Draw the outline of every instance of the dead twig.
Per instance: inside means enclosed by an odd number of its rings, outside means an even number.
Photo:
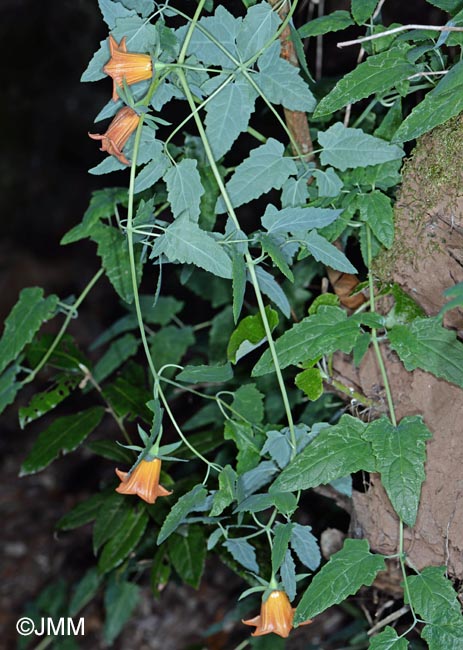
[[[371,628],[369,629],[367,633],[369,636],[373,635],[381,629],[390,623],[398,619],[402,616],[410,611],[410,607],[408,605],[404,605],[401,609],[397,610],[377,623]]]
[[[463,27],[447,26],[441,26],[417,24],[411,24],[398,27],[379,33],[348,41],[338,42],[336,47],[341,48],[346,47],[370,41],[386,36],[410,30],[425,30],[441,32],[463,32]]]

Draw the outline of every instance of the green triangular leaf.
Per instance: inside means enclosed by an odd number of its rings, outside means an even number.
[[[407,650],[408,646],[408,641],[404,638],[399,638],[396,631],[391,627],[386,627],[381,633],[372,637],[370,643],[369,650]]]
[[[130,508],[126,513],[120,527],[117,535],[112,536],[103,549],[98,564],[98,568],[100,572],[105,573],[121,564],[124,560],[138,544],[143,536],[149,520],[148,514],[143,506],[138,506],[136,509]]]
[[[351,11],[354,18],[357,24],[361,24],[365,22],[373,13],[377,5],[377,0],[352,0],[351,7]]]
[[[409,325],[396,325],[389,332],[389,339],[392,349],[396,351],[407,370],[411,371],[420,368],[463,388],[463,344],[456,339],[456,333],[441,326],[440,318],[432,318],[416,319]]]
[[[168,541],[169,556],[176,571],[184,582],[197,589],[199,586],[204,567],[206,555],[206,542],[203,530],[200,526],[194,525],[189,525],[187,531],[187,535],[173,534]]]
[[[133,288],[129,258],[128,246],[126,237],[116,228],[104,225],[100,223],[92,232],[92,237],[98,245],[98,254],[101,258],[104,269],[111,283],[118,294],[125,302],[130,303],[133,301]],[[135,263],[136,281],[138,286],[141,279],[142,269],[142,265],[139,253]]]
[[[301,38],[305,38],[324,35],[325,34],[342,30],[354,24],[348,12],[344,10],[337,10],[327,15],[318,17],[310,21],[298,29],[298,32]]]
[[[227,191],[234,207],[237,207],[259,197],[273,188],[280,189],[289,176],[295,174],[297,170],[294,161],[284,155],[284,145],[273,138],[269,138],[266,143],[252,150],[249,157],[242,162],[236,169],[233,175],[226,185]],[[227,210],[222,198],[217,201],[216,211],[221,214]]]
[[[305,566],[314,571],[319,567],[321,560],[321,552],[317,540],[313,534],[311,526],[306,525],[294,524],[291,537],[291,546],[299,559]]]
[[[337,425],[324,427],[316,437],[281,473],[272,486],[271,490],[284,491],[291,491],[309,489],[360,470],[375,471],[376,463],[370,443],[364,439],[363,435],[366,425],[359,420],[344,414]]]
[[[273,37],[278,27],[280,20],[278,13],[272,9],[272,6],[265,2],[261,2],[249,8],[236,38],[237,48],[239,54],[242,61],[246,61],[260,52],[263,48]]]
[[[293,523],[288,523],[284,524],[278,524],[275,529],[275,533],[273,541],[272,552],[271,556],[273,573],[276,573],[280,568],[284,560],[289,544],[293,527]]]
[[[5,321],[3,334],[0,340],[0,373],[12,362],[17,358],[27,343],[30,343],[42,324],[54,316],[59,297],[51,295],[44,299],[42,289],[38,287],[22,289],[18,301],[9,314]]]
[[[331,224],[338,218],[342,211],[329,208],[299,207],[287,207],[279,210],[269,203],[261,220],[263,227],[267,230],[269,234],[277,234],[290,233],[295,235],[301,232],[306,232],[315,228],[322,228]]]
[[[349,168],[364,167],[402,158],[404,154],[403,150],[395,145],[391,145],[383,140],[370,135],[359,129],[346,127],[338,121],[326,131],[319,133],[318,140],[323,149],[320,155],[322,165],[330,165],[342,171]]]
[[[259,567],[256,560],[256,553],[254,547],[249,542],[244,539],[229,539],[222,544],[231,554],[236,561],[247,569],[257,574],[259,573]]]
[[[340,350],[346,353],[351,351],[356,341],[359,330],[359,323],[354,319],[348,318],[345,311],[337,307],[321,306],[316,314],[305,318],[282,335],[275,344],[280,366],[282,368]],[[270,352],[266,351],[252,371],[253,376],[259,376],[272,371],[273,364]]]
[[[378,572],[385,569],[384,556],[370,554],[368,540],[361,540],[347,539],[342,549],[331,557],[329,561],[314,577],[309,587],[304,594],[295,612],[294,622],[296,626],[306,620],[312,618],[334,604],[340,603],[348,596],[356,593],[362,585],[371,585]]]
[[[360,212],[361,219],[367,223],[375,236],[387,249],[391,248],[394,241],[394,220],[392,207],[390,198],[378,190],[375,190],[367,194],[358,195],[357,202]]]
[[[106,589],[104,601],[106,615],[104,629],[104,636],[107,643],[111,644],[119,634],[125,624],[131,616],[133,611],[139,602],[140,594],[140,587],[132,582],[128,582],[123,580],[113,580]]]
[[[398,142],[404,142],[415,139],[458,114],[463,110],[463,60],[455,64],[438,84],[425,97],[412,111],[399,128],[394,136],[393,141]]]
[[[329,94],[318,104],[314,117],[329,115],[349,104],[360,100],[377,93],[381,94],[392,88],[401,81],[408,78],[416,72],[416,66],[407,60],[407,52],[409,48],[402,45],[370,57],[363,63],[359,64],[353,71],[344,75]],[[364,4],[365,0],[360,0]]]
[[[445,575],[446,567],[427,567],[418,575],[409,577],[407,581],[413,606],[417,614],[429,623],[437,624],[441,624],[452,621],[459,621],[463,625],[463,619],[461,613],[461,607],[458,601],[457,595],[450,581]]]
[[[432,435],[419,416],[404,417],[396,429],[386,418],[381,418],[371,423],[363,434],[366,440],[370,440],[377,463],[377,469],[381,474],[381,480],[395,510],[404,523],[411,527],[415,524],[422,484],[425,478],[424,464],[426,459],[426,440],[430,439]]]
[[[197,165],[197,161],[193,159],[184,159],[168,170],[164,177],[167,188],[168,198],[175,219],[185,213],[188,217],[188,221],[197,222],[199,218],[201,197],[204,193]]]
[[[201,485],[196,485],[191,491],[180,497],[165,519],[158,536],[157,541],[158,545],[162,544],[178,527],[187,515],[205,501],[207,494],[207,490]]]
[[[312,112],[316,104],[315,98],[307,85],[299,74],[299,69],[281,57],[281,47],[278,41],[271,45],[258,60],[259,72],[252,77],[268,100],[274,104],[280,104],[289,110],[297,111]]]
[[[94,429],[98,426],[104,415],[105,411],[104,407],[93,407],[84,411],[56,419],[48,428],[39,435],[21,468],[20,476],[36,473],[49,465],[61,452],[65,454],[77,448]]]
[[[233,82],[226,85],[206,104],[206,133],[216,161],[227,153],[239,135],[247,129],[251,116],[254,111],[255,101],[257,94],[246,79],[239,74]],[[227,77],[223,74],[220,78],[224,81]]]
[[[211,383],[222,383],[229,380],[233,377],[233,371],[230,364],[226,364],[219,366],[197,365],[198,366],[191,365],[187,366],[176,376],[176,380],[192,383],[204,382]]]
[[[302,238],[304,244],[316,260],[321,262],[327,266],[346,273],[356,274],[357,270],[348,260],[344,253],[322,236],[318,234],[316,230],[312,230],[307,236]]]
[[[248,316],[241,320],[237,327],[232,334],[229,341],[227,349],[227,358],[234,363],[238,361],[244,356],[265,342],[267,336],[260,313],[250,316]],[[278,315],[276,311],[267,306],[265,309],[271,332],[278,325]]]
[[[190,263],[206,270],[220,277],[227,278],[232,278],[232,262],[222,246],[210,235],[205,231],[201,230],[198,225],[190,221],[186,213],[179,217],[168,227],[163,235],[157,239],[150,257],[156,257],[163,253],[171,262]]]

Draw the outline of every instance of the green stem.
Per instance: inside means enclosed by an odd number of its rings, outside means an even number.
[[[177,63],[179,64],[183,64],[186,57],[187,52],[192,36],[193,32],[198,21],[200,17],[207,0],[199,0],[197,8],[192,18],[179,55]]]
[[[288,24],[297,8],[298,0],[293,1],[287,14],[278,29],[256,54],[252,56],[249,60],[242,63],[235,58],[221,43],[200,24],[194,25],[195,17],[192,20],[179,57],[178,62],[183,63],[193,30],[195,26],[211,40],[231,61],[237,68],[236,72],[240,72],[260,95],[284,130],[294,150],[297,154],[297,158],[303,163],[306,168],[308,167],[306,159],[308,157],[303,155],[286,124],[272,104],[254,81],[248,70],[257,60],[266,49],[276,40],[277,40]],[[176,13],[184,17],[185,19],[190,20],[188,16],[175,8]],[[191,106],[192,114],[194,109]],[[208,98],[205,103],[211,98]]]
[[[267,142],[268,138],[252,127],[248,125],[247,132],[255,138],[260,142],[264,144]]]
[[[142,344],[154,382],[154,391],[159,397],[176,431],[183,442],[192,452],[210,468],[218,470],[220,467],[209,461],[192,446],[184,435],[170,408],[166,397],[161,387],[158,374],[154,365],[145,331],[139,296],[135,259],[133,235],[134,191],[137,160],[145,114],[141,113],[135,137],[130,174],[126,232],[128,241],[129,261],[132,285],[134,296],[134,303]],[[162,78],[153,79],[147,94],[141,103],[147,106],[150,102],[151,98]],[[192,21],[184,43],[185,55],[194,25]],[[206,0],[200,0],[194,20],[198,19]]]
[[[372,341],[385,389],[390,417],[393,426],[397,428],[397,420],[388,377],[387,372],[377,338],[376,328],[372,328],[371,335]],[[411,612],[413,616],[414,622],[410,630],[416,625],[417,619],[413,606],[409,588],[405,564],[404,539],[404,522],[399,518],[399,550],[398,548],[400,566],[404,581],[404,590],[407,597]],[[370,311],[375,313],[375,300],[373,275],[371,270],[372,262],[372,244],[370,227],[366,224],[367,257],[369,290],[370,294]]]
[[[371,111],[377,102],[378,101],[375,97],[374,99],[370,101],[370,102],[365,109],[357,119],[352,126],[352,128],[354,128],[358,127]]]
[[[244,67],[241,71],[249,83],[260,96],[266,104],[269,109],[273,114],[285,132],[290,142],[293,149],[297,155],[295,156],[308,170],[308,166],[306,158],[308,154],[303,155],[298,144],[294,138],[285,121],[281,117],[278,112],[245,68]],[[313,151],[308,153],[313,157]]]
[[[52,644],[55,639],[55,637],[50,635],[41,640],[41,642],[33,649],[36,650],[44,650],[49,646]]]
[[[383,358],[378,341],[376,328],[372,328],[371,333],[371,337],[381,374],[385,390],[391,421],[395,428],[397,424],[394,405],[388,377]],[[367,250],[368,278],[370,297],[370,311],[374,313],[375,309],[374,282],[371,270],[372,258],[372,253],[371,230],[367,224],[366,229]]]
[[[231,75],[226,78],[216,90],[204,100],[200,102],[190,114],[176,127],[175,127],[166,140],[164,144],[164,150],[167,146],[173,138],[195,115],[197,113],[209,102],[218,94],[222,91],[225,86],[226,86],[235,79],[235,75]]]
[[[135,260],[132,223],[133,225],[134,192],[136,165],[141,136],[144,114],[142,114],[136,131],[130,175],[129,190],[129,196],[127,216],[127,224],[126,228],[128,243],[129,261],[134,299],[134,304],[142,343],[149,367],[154,380],[155,392],[159,397],[176,431],[184,443],[196,456],[210,467],[216,467],[211,463],[193,447],[185,437],[170,408],[166,397],[160,385],[158,374],[154,365],[146,335],[139,297]]]
[[[77,310],[85,299],[88,294],[104,273],[104,269],[100,269],[91,279],[73,305],[71,310],[70,310],[53,342],[34,370],[22,381],[22,385],[32,382],[51,356],[63,337],[71,321]]]
[[[247,639],[246,639],[237,646],[236,646],[234,650],[244,650],[250,643],[251,642]]]
[[[407,597],[408,602],[414,621],[412,627],[410,628],[412,630],[418,619],[414,610],[410,591],[407,577],[405,563],[404,540],[404,525],[402,520],[400,520],[399,531],[399,559],[401,570],[404,580],[404,591]]]
[[[254,262],[249,252],[245,252],[245,260],[254,289],[261,317],[268,340],[270,350],[285,410],[291,437],[292,455],[294,457],[296,453],[296,439],[292,415],[288,397],[277,355],[261,292],[255,271]],[[199,115],[195,112],[194,119],[210,165],[229,214],[236,228],[240,231],[240,224],[213,155],[206,133]],[[193,97],[183,70],[178,70],[179,79],[188,102],[192,111],[196,108]]]
[[[285,411],[290,431],[291,441],[291,457],[294,458],[297,450],[297,443],[293,418],[288,396],[277,353],[270,326],[268,321],[262,296],[255,271],[255,267],[248,252],[246,260],[249,272],[256,296],[270,351]]]
[[[160,380],[165,383],[175,386],[179,391],[186,392],[196,395],[202,398],[214,401],[223,408],[227,410],[237,418],[248,424],[253,424],[254,427],[264,434],[265,429],[258,425],[252,423],[239,412],[237,411],[224,400],[219,397],[219,394],[211,395],[197,390],[190,386],[183,385],[176,381],[165,377],[161,375]]]

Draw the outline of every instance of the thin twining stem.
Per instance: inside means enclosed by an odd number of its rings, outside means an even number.
[[[296,437],[293,418],[289,401],[285,385],[277,355],[261,292],[255,270],[255,263],[248,251],[244,255],[250,278],[254,289],[272,358],[276,375],[282,398],[291,435],[292,456],[294,457],[296,453]],[[203,143],[204,149],[218,186],[226,206],[229,215],[237,229],[240,229],[240,224],[232,204],[228,193],[219,171],[214,157],[203,125],[200,116],[196,113],[194,117],[199,134]],[[185,75],[184,70],[179,70],[179,79],[183,89],[191,110],[195,108],[194,100]]]

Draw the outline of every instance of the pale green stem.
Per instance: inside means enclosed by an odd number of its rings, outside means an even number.
[[[254,263],[250,254],[246,251],[245,259],[256,296],[262,320],[267,337],[270,350],[286,414],[291,436],[292,456],[294,457],[296,453],[296,439],[292,415],[288,397],[277,355],[273,339],[257,277],[255,272]],[[198,131],[204,146],[205,152],[222,196],[229,214],[237,229],[240,230],[240,224],[219,171],[200,117],[196,112],[194,117]],[[195,110],[195,105],[194,100],[183,70],[179,70],[178,75],[191,110]]]
[[[134,192],[136,168],[136,164],[140,142],[143,122],[145,113],[141,114],[135,137],[131,168],[130,172],[129,193],[129,197],[127,215],[127,225],[126,229],[128,242],[129,260],[133,292],[134,294],[134,304],[142,343],[152,376],[154,380],[155,392],[159,397],[173,425],[179,436],[186,446],[201,460],[209,467],[217,468],[218,467],[209,461],[192,446],[184,435],[173,414],[169,406],[168,402],[160,385],[158,374],[154,365],[146,336],[143,320],[139,297],[135,260],[132,223],[133,225]],[[145,103],[149,103],[151,92],[151,88],[145,99]],[[152,83],[152,92],[155,88]]]
[[[394,427],[397,427],[397,420],[388,377],[387,372],[377,338],[376,328],[372,328],[371,335],[373,345],[380,370],[387,398],[388,408],[391,421]],[[418,620],[414,610],[408,583],[408,579],[405,564],[404,539],[404,524],[401,518],[399,521],[399,560],[404,581],[404,590],[407,597],[411,612],[413,616],[414,622],[411,628],[412,630]],[[371,270],[372,262],[372,251],[371,232],[370,227],[366,224],[367,257],[368,273],[368,277],[370,296],[370,311],[375,313],[375,300],[373,275]]]
[[[397,423],[392,395],[384,362],[377,337],[377,332],[375,328],[372,328],[371,333],[371,337],[381,374],[386,394],[387,402],[392,424],[396,427]],[[371,248],[371,231],[368,225],[366,227],[367,251],[367,261],[369,269],[368,278],[370,297],[370,311],[374,313],[375,309],[374,281],[371,269],[372,257]]]
[[[33,649],[36,650],[44,650],[54,642],[55,638],[54,636],[48,636],[41,640],[41,642]]]
[[[72,310],[70,310],[53,342],[34,370],[22,381],[22,386],[33,381],[38,373],[47,362],[60,342],[77,310],[93,287],[105,272],[101,268],[91,279],[75,302],[72,306]]]
[[[197,113],[203,108],[205,107],[208,102],[212,100],[215,96],[221,92],[224,87],[234,80],[234,75],[230,75],[215,91],[197,106],[191,112],[170,134],[166,140],[164,144],[164,150],[173,138],[195,115]]]
[[[237,646],[236,646],[234,650],[244,650],[250,643],[251,642],[247,639],[246,639]]]
[[[157,64],[160,70],[166,68],[172,69],[181,68],[185,70],[189,70],[203,72],[209,72],[219,74],[227,73],[230,74],[234,74],[235,70],[230,69],[226,68],[210,68],[202,66],[192,66],[187,64],[173,63],[166,63],[161,65]]]
[[[252,127],[248,126],[247,131],[247,132],[259,141],[264,144],[266,143],[268,139],[262,134]]]
[[[178,390],[196,395],[202,398],[214,401],[218,404],[219,408],[228,410],[233,415],[237,418],[248,424],[252,423],[240,413],[237,411],[224,400],[219,397],[218,394],[214,395],[210,395],[197,390],[193,387],[180,384],[180,383],[162,376],[161,375],[160,380],[165,383],[175,386]],[[258,425],[252,424],[255,428],[264,433],[264,429]]]
[[[278,357],[270,326],[268,321],[262,296],[255,271],[255,268],[249,253],[247,253],[247,263],[248,269],[255,292],[262,320],[266,334],[269,347],[272,358],[275,371],[290,431],[291,441],[291,457],[294,458],[297,450],[297,442],[291,408]]]
[[[357,119],[352,126],[352,128],[354,128],[358,127],[367,116],[370,113],[377,102],[376,96],[374,99],[370,101],[370,102],[365,109]]]
[[[265,50],[276,40],[286,27],[295,11],[299,0],[295,0],[291,5],[289,12],[273,36],[260,50],[247,61],[243,63],[239,61],[211,34],[201,25],[197,23],[196,27],[202,32],[236,65],[238,69],[262,98],[276,118],[284,130],[294,150],[297,154],[297,158],[307,167],[306,159],[300,150],[298,144],[294,139],[285,122],[271,103],[252,78],[248,70],[249,67],[253,65]],[[186,37],[182,49],[184,55],[183,59],[179,55],[179,63],[183,63],[191,36],[189,31]],[[175,9],[176,13],[189,20],[187,15]],[[189,29],[192,30],[194,17]],[[191,107],[192,114],[195,110]]]
[[[178,64],[183,64],[186,57],[187,52],[192,36],[193,32],[198,21],[200,17],[207,0],[199,0],[197,8],[192,18],[179,55],[178,60]]]
[[[307,153],[305,158],[300,149],[298,144],[293,137],[285,121],[281,117],[273,105],[267,98],[265,94],[261,90],[256,82],[252,79],[252,75],[249,74],[245,68],[241,71],[248,81],[264,101],[279,123],[284,130],[290,142],[293,149],[297,154],[295,157],[302,162],[307,169],[308,167],[306,160],[307,156]],[[314,155],[311,151],[309,155]]]

